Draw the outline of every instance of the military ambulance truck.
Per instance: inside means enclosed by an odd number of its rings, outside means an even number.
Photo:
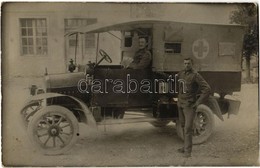
[[[114,65],[109,53],[97,45],[97,60],[81,66],[77,72],[69,72],[62,74],[52,74],[47,71],[44,77],[44,84],[41,86],[31,85],[31,96],[21,111],[21,115],[30,138],[35,147],[44,154],[55,155],[64,153],[74,145],[79,135],[79,122],[84,123],[91,127],[98,127],[98,125],[125,124],[143,122],[148,122],[157,127],[162,127],[171,122],[175,122],[178,136],[183,139],[183,134],[178,121],[178,111],[177,107],[178,97],[178,72],[183,69],[183,58],[190,57],[194,60],[195,68],[211,86],[211,95],[207,101],[197,107],[193,130],[193,144],[199,144],[205,142],[213,132],[215,119],[223,120],[223,114],[238,114],[240,102],[232,98],[232,94],[241,90],[241,62],[244,27],[236,25],[225,25],[190,23],[156,20],[136,20],[112,24],[108,23],[96,24],[85,27],[80,27],[65,34],[65,36],[78,35],[89,33],[95,33],[98,39],[100,33],[107,33],[120,40],[121,47],[117,49],[120,53],[120,64]],[[138,48],[138,40],[140,36],[148,38],[148,48],[152,54],[151,67],[144,69],[131,69],[127,68]],[[114,35],[112,32],[120,32],[121,36]]]

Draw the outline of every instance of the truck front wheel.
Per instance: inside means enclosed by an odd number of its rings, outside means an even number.
[[[28,133],[33,145],[40,151],[44,154],[49,155],[58,155],[63,153],[70,149],[75,143],[77,139],[79,129],[77,120],[73,113],[64,107],[58,106],[52,105],[54,106],[48,106],[42,109],[37,113],[33,117],[28,126]]]
[[[193,128],[193,144],[200,144],[206,141],[211,135],[214,129],[215,122],[213,113],[210,108],[205,105],[199,105],[196,111],[196,115],[194,119]],[[183,130],[179,121],[177,121],[176,124],[177,135],[183,140],[184,139],[183,134]]]

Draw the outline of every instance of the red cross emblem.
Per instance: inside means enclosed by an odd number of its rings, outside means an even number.
[[[195,41],[194,40],[192,47],[192,52],[195,58],[196,57],[198,59],[203,59],[208,55],[209,49],[209,45],[207,41],[208,40],[203,39],[199,39]]]

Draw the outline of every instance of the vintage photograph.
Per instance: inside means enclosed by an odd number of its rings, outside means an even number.
[[[174,3],[93,2],[4,2],[2,6],[1,42],[2,52],[2,164],[9,167],[23,166],[28,167],[56,166],[89,167],[122,167],[209,166],[259,166],[259,140],[258,53],[259,49],[258,32],[258,3]]]

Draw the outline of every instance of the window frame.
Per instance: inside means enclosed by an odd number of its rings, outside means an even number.
[[[66,32],[76,27],[81,26],[86,26],[97,23],[98,18],[81,18],[77,17],[73,18],[69,17],[71,18],[64,18],[64,31]],[[82,36],[78,36],[78,38],[82,40],[81,43],[81,44],[78,43],[78,47],[79,47],[80,44],[83,47],[83,53],[86,54],[87,50],[91,49],[95,49],[96,47],[96,36],[93,32],[93,34],[88,34],[84,33]],[[77,21],[81,20],[81,23],[84,21],[86,21],[86,24],[81,24],[75,26],[69,26],[68,21],[71,20]],[[93,40],[92,45],[88,47],[86,46],[87,38],[88,35],[92,35],[91,39]],[[73,48],[76,46],[74,45],[70,45],[70,40],[75,40],[74,37],[68,37],[68,48]],[[94,22],[90,24],[87,23],[90,22]]]
[[[49,54],[49,21],[48,17],[44,16],[34,17],[29,16],[27,17],[19,17],[18,20],[19,27],[18,25],[19,30],[20,46],[20,55],[23,57],[47,57]],[[28,41],[28,37],[32,37],[33,41],[33,46],[32,44],[33,52],[32,54],[28,53],[26,55],[23,51],[23,46],[24,46],[23,42],[23,38],[26,38]],[[40,37],[41,41],[42,41],[43,38],[46,38],[46,43],[47,41],[46,48],[46,54],[37,54],[37,45],[38,47],[36,40],[37,42],[37,37]],[[40,28],[45,28],[46,32],[46,36],[37,36],[36,32],[37,30],[37,23],[36,25],[37,20],[45,20],[46,26]],[[28,34],[25,36],[22,35],[22,29],[25,28],[27,32],[28,30],[27,24],[26,27],[23,27],[22,24],[22,20],[27,20],[25,21],[32,20],[32,36],[28,36]],[[43,47],[43,45],[40,46]],[[28,49],[27,50],[28,52]]]
[[[164,54],[175,55],[181,55],[182,54],[182,50],[183,42],[179,41],[165,41],[164,44],[163,48],[164,46]],[[166,52],[166,50],[165,46],[168,42],[169,45],[169,43],[174,44],[175,43],[176,44],[180,44],[180,52],[176,53],[175,53],[173,49],[173,52]]]

